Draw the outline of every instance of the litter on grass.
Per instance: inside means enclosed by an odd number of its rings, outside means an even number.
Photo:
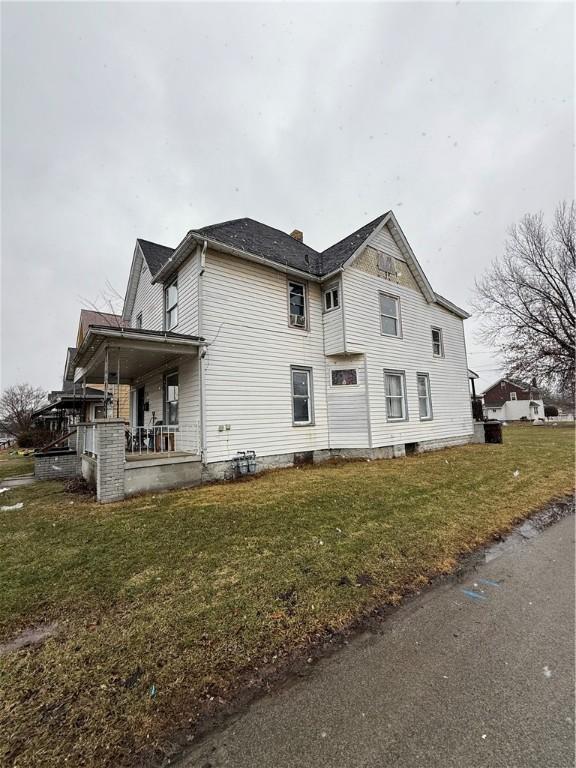
[[[10,489],[6,487],[2,487],[1,489],[0,487],[0,494],[6,492],[10,490]]]
[[[20,509],[24,506],[22,502],[18,502],[18,503],[11,505],[0,506],[0,511],[11,511]]]

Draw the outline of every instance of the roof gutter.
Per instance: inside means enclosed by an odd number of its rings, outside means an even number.
[[[292,274],[310,281],[322,282],[325,278],[272,261],[243,250],[226,245],[216,240],[208,238],[197,232],[190,231],[163,267],[152,278],[152,283],[163,282],[190,254],[195,243],[223,253],[236,256],[277,270],[287,274]]]

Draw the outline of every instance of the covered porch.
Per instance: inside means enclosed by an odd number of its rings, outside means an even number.
[[[117,412],[115,397],[120,385],[130,386],[129,421],[124,423],[125,458],[129,463],[154,459],[173,460],[201,453],[199,355],[204,342],[200,337],[170,332],[141,329],[114,328],[107,326],[90,326],[83,342],[70,364],[66,375],[81,389],[96,383],[104,387],[104,418],[113,419]]]

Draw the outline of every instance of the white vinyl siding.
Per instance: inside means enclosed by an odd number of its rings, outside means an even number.
[[[132,309],[131,319],[130,323],[131,327],[137,327],[136,322],[136,318],[140,315],[142,319],[142,328],[149,330],[163,330],[163,286],[158,284],[152,285],[150,272],[145,262],[143,262],[136,290],[134,305]]]
[[[238,450],[255,450],[258,457],[328,448],[326,360],[324,352],[321,293],[319,283],[308,283],[309,329],[296,332],[287,323],[287,277],[276,270],[209,250],[206,255],[203,294],[203,320],[202,333],[209,345],[204,363],[205,369],[207,458],[209,462],[231,460]],[[290,364],[313,369],[313,402],[314,426],[293,427]],[[219,431],[218,426],[228,424],[231,430]]]
[[[367,400],[364,357],[359,356],[348,358],[337,358],[328,364],[328,386],[327,391],[330,447],[335,449],[358,448],[369,448]],[[357,385],[332,386],[332,374],[343,369],[354,370],[356,373]]]
[[[345,315],[346,349],[349,354],[365,354],[366,360],[371,445],[375,448],[401,443],[469,437],[473,431],[463,323],[460,318],[436,304],[428,303],[422,294],[401,285],[394,285],[394,291],[401,300],[402,322],[402,337],[393,340],[380,334],[379,293],[386,286],[385,280],[350,266],[342,275],[343,306]],[[406,371],[406,391],[409,415],[418,413],[417,373],[424,370],[429,373],[431,391],[433,395],[434,419],[426,422],[414,417],[406,422],[387,422],[385,395],[382,377],[383,369]],[[431,326],[443,328],[444,358],[433,357],[431,339]]]

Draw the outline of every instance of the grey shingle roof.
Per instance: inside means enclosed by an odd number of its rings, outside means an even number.
[[[354,252],[369,236],[381,222],[388,213],[384,213],[324,251],[319,252],[284,232],[250,218],[242,218],[219,223],[193,230],[192,233],[263,258],[270,261],[321,277],[328,274],[341,267]],[[151,273],[154,277],[173,254],[175,249],[141,239],[138,240]]]
[[[388,212],[386,212],[322,252],[321,256],[322,264],[322,270],[321,274],[325,275],[341,267],[347,260],[357,249],[365,241],[388,214]]]
[[[154,276],[173,254],[174,249],[169,247],[139,238],[137,239],[151,274]]]
[[[318,252],[284,232],[249,218],[242,218],[205,227],[192,231],[206,237],[277,263],[317,275],[321,275],[321,260]]]

